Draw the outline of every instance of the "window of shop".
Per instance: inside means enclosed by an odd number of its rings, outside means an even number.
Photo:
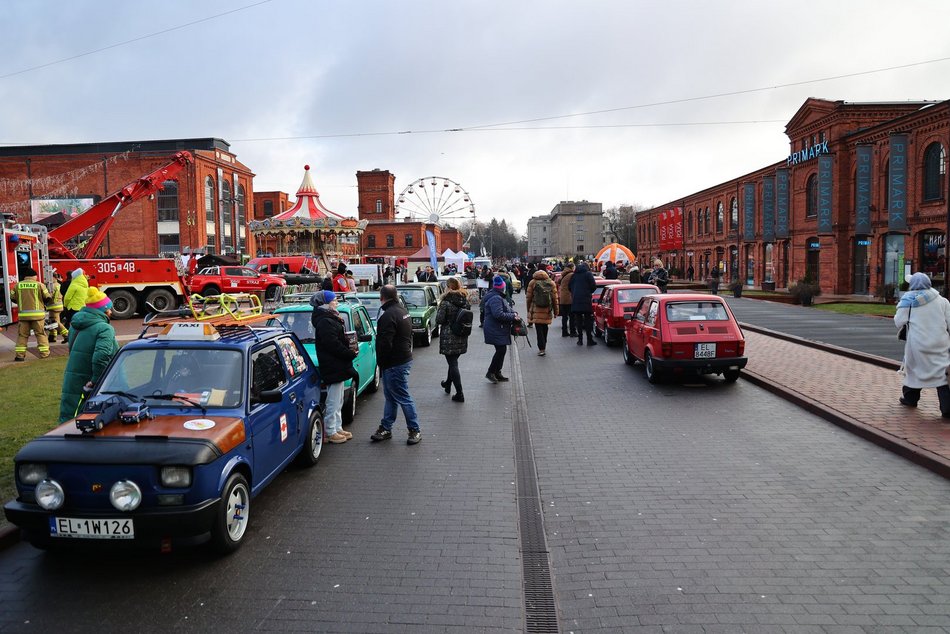
[[[773,244],[766,244],[764,251],[764,282],[774,282]]]
[[[813,174],[808,177],[806,184],[806,218],[813,218],[817,217],[818,203],[818,179],[817,174]]]
[[[164,181],[163,188],[157,195],[158,217],[158,221],[168,221],[179,222],[179,216],[178,183],[175,181]]]
[[[734,275],[737,277],[739,253],[737,246],[731,246],[729,250],[729,254],[728,269],[723,272],[727,279],[732,279]]]
[[[924,153],[923,176],[923,201],[937,200],[942,199],[944,194],[944,182],[946,175],[946,160],[944,146],[940,143],[936,142],[929,145]]]
[[[938,231],[925,231],[920,236],[920,270],[927,274],[931,278],[933,287],[942,293],[945,283],[945,233]]]
[[[724,232],[724,209],[723,204],[720,200],[717,205],[716,228],[716,232],[720,234]]]
[[[905,236],[901,234],[888,234],[885,239],[884,268],[884,285],[894,285],[895,290],[904,279],[903,268],[904,270],[904,258],[905,250],[904,248]]]
[[[820,242],[818,237],[812,237],[807,239],[806,244],[806,255],[805,278],[817,284],[820,279],[819,275],[820,255]]]
[[[370,248],[376,248],[376,236],[372,234],[367,237],[367,247]]]
[[[735,233],[738,229],[738,205],[737,198],[732,198],[730,208],[730,231]]]
[[[854,253],[853,292],[856,294],[869,294],[870,285],[869,248],[871,244],[871,239],[866,237],[856,237],[854,243]]]
[[[754,272],[755,266],[754,249],[754,245],[747,245],[746,250],[745,284],[753,286],[755,277]]]

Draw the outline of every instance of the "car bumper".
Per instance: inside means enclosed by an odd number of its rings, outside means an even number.
[[[747,365],[747,357],[728,357],[726,358],[670,360],[654,358],[652,361],[655,368],[660,371],[672,373],[697,374],[719,374],[728,370],[741,370]]]
[[[618,328],[607,326],[605,330],[607,336],[611,338],[623,339],[625,335],[625,328],[621,327]]]
[[[128,514],[118,512],[104,513],[100,512],[94,513],[67,510],[60,512],[45,511],[36,505],[13,500],[4,505],[4,513],[7,519],[22,530],[27,540],[67,546],[86,545],[92,546],[108,543],[110,547],[134,545],[140,546],[161,545],[166,538],[178,543],[199,543],[207,540],[220,507],[220,499],[211,499],[196,505],[150,509]],[[122,519],[129,518],[133,519],[134,539],[103,539],[50,536],[50,517],[67,517],[81,519]]]

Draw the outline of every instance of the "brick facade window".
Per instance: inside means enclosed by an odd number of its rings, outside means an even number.
[[[817,217],[818,201],[818,181],[817,174],[813,174],[808,177],[806,185],[806,218],[812,218]]]
[[[923,201],[929,201],[942,199],[944,195],[944,182],[946,175],[946,160],[944,147],[938,141],[927,146],[924,154],[923,173]]]
[[[413,245],[413,238],[412,234],[408,233],[404,235],[404,246],[408,247],[412,247]]]
[[[222,192],[221,204],[222,218],[223,248],[229,249],[233,246],[231,229],[232,225],[233,207],[233,202],[231,186],[227,180],[222,180],[221,186]]]
[[[264,200],[263,203],[263,209],[264,217],[267,218],[274,216],[274,206],[272,200]]]
[[[367,248],[376,248],[376,237],[373,233],[367,237]]]
[[[730,209],[730,231],[734,232],[738,230],[738,205],[737,198],[733,197],[731,200]]]
[[[386,239],[386,244],[387,248],[391,248],[394,247],[394,235],[392,234],[387,234]]]
[[[245,188],[240,183],[237,187],[236,198],[236,219],[238,230],[238,250],[243,252],[246,245],[246,230],[245,226],[246,218],[246,195]]]
[[[216,200],[215,191],[215,183],[213,178],[209,176],[205,181],[205,206],[206,222],[211,223],[215,223],[215,204]]]
[[[687,229],[687,237],[692,239],[693,235],[693,213],[691,209],[687,215],[687,221],[686,225]]]
[[[178,183],[175,181],[164,181],[163,188],[157,195],[158,218],[158,222],[167,221],[179,222],[179,210]]]
[[[722,234],[724,230],[724,209],[723,205],[720,200],[717,205],[716,228],[716,233]]]
[[[382,208],[382,202],[381,198],[376,200],[375,210],[377,214],[382,213],[383,209]]]
[[[704,233],[707,234],[711,233],[710,212],[709,208],[707,206],[704,211]]]
[[[180,253],[179,234],[159,234],[158,239],[158,249],[159,253]]]

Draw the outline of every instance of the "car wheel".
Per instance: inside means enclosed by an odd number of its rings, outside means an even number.
[[[267,301],[274,301],[278,298],[280,286],[276,284],[273,284],[266,287],[264,294],[264,299]]]
[[[659,383],[660,379],[660,373],[655,367],[653,358],[651,353],[647,350],[645,353],[644,364],[646,377],[651,384]]]
[[[612,346],[616,345],[617,341],[618,341],[616,337],[611,335],[609,331],[605,331],[604,339],[607,346]]]
[[[303,467],[310,467],[316,464],[322,452],[324,436],[323,419],[319,408],[316,408],[310,418],[308,433],[304,445],[297,459],[297,463]]]
[[[147,295],[146,302],[154,307],[157,311],[164,311],[173,309],[177,307],[177,298],[172,292],[166,289],[157,289],[152,291]]]
[[[216,285],[211,284],[207,286],[202,289],[201,294],[204,297],[216,296],[221,293],[220,288]]]
[[[341,414],[343,424],[351,424],[355,418],[356,410],[356,398],[358,379],[354,379],[347,396],[345,396]]]
[[[367,386],[366,391],[368,393],[376,393],[379,388],[381,380],[381,372],[378,364],[375,368],[373,381]]]
[[[731,383],[736,382],[740,375],[740,370],[725,370],[723,373],[724,378],[727,383]]]
[[[431,345],[432,337],[432,331],[429,329],[427,327],[424,333],[420,338],[420,347],[426,347]]]
[[[137,307],[137,302],[135,296],[129,291],[119,289],[108,292],[107,295],[113,304],[111,318],[117,320],[126,319],[130,318],[136,313]]]
[[[248,525],[251,500],[250,491],[247,481],[242,474],[236,472],[231,474],[226,483],[222,494],[220,507],[211,532],[212,546],[219,554],[228,554],[238,549],[242,543]]]
[[[630,352],[628,347],[625,342],[623,349],[623,359],[626,365],[632,366],[636,364],[636,360],[634,356]]]
[[[439,337],[441,333],[441,329],[440,326],[436,325],[433,330],[433,337]]]

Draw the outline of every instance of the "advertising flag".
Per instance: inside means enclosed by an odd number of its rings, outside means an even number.
[[[871,197],[871,181],[872,145],[862,144],[856,147],[856,172],[855,235],[871,235],[870,201]]]
[[[818,199],[817,230],[818,234],[831,234],[833,230],[833,199],[832,195],[833,189],[833,157],[829,155],[820,155],[818,159]]]
[[[890,139],[890,153],[888,183],[889,190],[888,227],[889,231],[903,231],[907,229],[907,158],[908,146],[906,134],[891,134]]]

